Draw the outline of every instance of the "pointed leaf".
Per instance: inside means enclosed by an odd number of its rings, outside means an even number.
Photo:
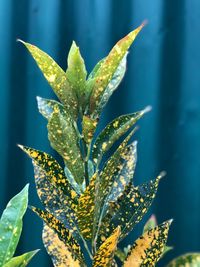
[[[37,97],[38,108],[40,113],[48,120],[49,120],[52,114],[55,110],[59,110],[60,113],[65,114],[66,114],[66,112],[63,105],[57,101],[43,98],[41,97]]]
[[[154,267],[157,262],[160,258],[164,249],[167,240],[169,228],[171,223],[171,221],[167,221],[157,226],[153,229],[144,233],[142,236],[137,239],[130,250],[126,259],[123,266],[126,267],[138,267],[143,266]]]
[[[93,146],[93,149],[92,154],[94,162],[98,165],[104,153],[108,151],[117,140],[126,133],[127,133],[130,128],[147,112],[151,109],[148,107],[143,110],[138,112],[126,115],[123,115],[115,119],[105,127],[105,128],[98,136]]]
[[[91,72],[88,77],[87,82],[91,82],[89,81],[92,80],[96,75],[101,65],[102,65],[106,58],[104,58],[99,61],[97,63],[94,67],[92,71]]]
[[[92,91],[90,99],[90,114],[92,114],[96,109],[99,105],[99,104],[108,84],[112,78],[115,72],[121,61],[127,52],[132,43],[144,25],[142,25],[135,30],[131,32],[117,43],[110,52],[103,63],[100,66],[95,76],[93,84],[89,85],[92,87]]]
[[[121,228],[117,227],[109,238],[107,238],[103,244],[102,244],[97,252],[94,257],[93,264],[92,266],[95,267],[110,267],[112,264],[114,256],[115,251],[116,251],[118,239],[120,234],[120,229]]]
[[[157,222],[156,217],[155,215],[151,215],[151,216],[146,223],[144,227],[143,232],[144,233],[156,227],[157,226]]]
[[[52,260],[55,267],[64,267],[62,266],[69,267],[80,267],[82,266],[80,262],[73,254],[69,249],[67,245],[61,240],[60,240],[58,236],[51,228],[46,225],[44,225],[42,239],[43,237],[43,242],[46,249]]]
[[[57,96],[64,105],[69,114],[75,119],[77,118],[77,99],[75,93],[67,80],[66,74],[56,62],[47,54],[41,50],[37,47],[28,43],[18,40],[20,41],[24,44],[29,51],[36,62],[38,66],[42,72],[44,76],[54,91]]]
[[[22,219],[27,208],[28,200],[28,185],[26,185],[22,191],[11,199],[8,203],[6,209],[4,210],[0,220],[0,266],[2,266],[10,260],[14,254],[21,234],[22,228]]]
[[[36,251],[32,251],[24,254],[23,255],[12,258],[11,260],[4,265],[2,266],[5,267],[26,267],[30,261],[35,255],[39,250],[34,250]]]
[[[55,159],[50,155],[44,152],[31,148],[25,146],[19,145],[20,148],[32,159],[34,163],[44,171],[46,176],[50,181],[56,188],[60,188],[65,194],[67,199],[70,206],[70,207],[75,208],[76,206],[76,201],[77,195],[75,191],[72,188],[65,176],[64,170],[61,167]]]
[[[84,172],[84,166],[79,145],[78,143],[79,141],[76,131],[69,118],[64,116],[57,110],[55,110],[52,115],[48,122],[48,137],[52,147],[54,149],[62,156],[66,165],[69,169],[74,177],[77,183],[81,184],[83,182]]]
[[[133,228],[143,217],[146,213],[151,205],[153,200],[155,197],[160,179],[163,177],[163,174],[157,177],[157,178],[139,186],[135,187],[130,183],[127,187],[122,196],[118,199],[116,203],[110,202],[110,206],[108,211],[102,222],[100,230],[100,234],[98,243],[100,244],[118,225],[121,227],[121,233],[120,240],[127,236],[127,235]]]
[[[30,207],[47,225],[49,227],[57,234],[60,240],[64,242],[64,243],[68,248],[70,252],[74,255],[75,259],[77,259],[81,262],[83,262],[83,255],[81,251],[81,249],[79,245],[72,235],[70,231],[58,220],[51,214],[46,211],[40,210],[39,208],[31,207]]]
[[[166,267],[181,267],[179,266],[186,267],[200,267],[200,253],[188,253],[184,255],[182,255],[180,256],[171,261]]]
[[[86,91],[86,80],[87,72],[86,70],[84,61],[80,53],[80,51],[75,42],[73,42],[68,56],[68,68],[66,72],[67,78],[71,87],[76,94],[79,102],[79,108],[80,108],[84,111],[86,103],[87,98]]]

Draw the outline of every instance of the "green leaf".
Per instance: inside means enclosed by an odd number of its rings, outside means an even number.
[[[57,96],[64,105],[68,113],[75,119],[77,118],[77,104],[78,106],[76,95],[72,88],[67,80],[66,74],[56,62],[48,55],[37,47],[31,44],[18,40],[23,43],[31,54],[46,79],[54,91]]]
[[[27,208],[28,200],[28,185],[26,185],[22,191],[11,199],[8,203],[6,209],[4,210],[0,220],[0,266],[2,266],[10,260],[14,254],[21,234],[22,228],[22,219]]]
[[[93,146],[93,149],[92,154],[94,162],[98,165],[104,153],[108,151],[117,140],[126,133],[127,133],[130,128],[147,112],[150,110],[150,107],[146,107],[144,110],[134,113],[126,115],[123,115],[115,119],[105,127],[105,128],[98,136]]]
[[[126,54],[120,63],[115,72],[112,78],[108,84],[101,99],[99,104],[93,114],[94,119],[95,118],[99,118],[103,109],[107,103],[110,97],[111,97],[113,93],[118,87],[122,80],[124,76],[126,71],[127,55],[128,54]]]
[[[82,184],[78,184],[75,180],[74,177],[68,168],[65,165],[64,171],[67,178],[72,187],[76,192],[78,195],[82,195],[80,194],[83,193],[85,189],[85,179]]]
[[[39,250],[34,250],[36,251],[32,251],[24,254],[23,255],[12,258],[11,260],[4,265],[2,266],[5,267],[26,267],[30,261],[35,255]]]
[[[144,227],[143,232],[144,233],[156,227],[157,226],[157,222],[156,217],[155,215],[151,215],[151,216],[146,223]]]
[[[40,113],[48,120],[50,119],[52,114],[55,110],[59,110],[59,112],[66,115],[66,112],[63,105],[57,101],[43,98],[39,97],[37,97],[38,108]]]
[[[179,266],[184,267],[200,267],[200,253],[188,253],[184,255],[182,255],[180,256],[171,261],[166,267],[181,267]]]
[[[109,238],[107,238],[103,244],[100,247],[94,257],[93,264],[92,266],[95,267],[110,267],[112,264],[115,252],[117,248],[117,245],[118,239],[120,235],[120,227],[117,227]]]
[[[120,159],[124,157],[123,151],[124,152],[127,144],[133,133],[133,131],[124,141],[118,148],[114,154],[108,162],[102,172],[99,174],[96,172],[91,179],[89,184],[84,193],[80,196],[77,211],[78,220],[80,229],[84,237],[88,239],[92,238],[93,227],[95,227],[99,218],[99,213],[100,213],[103,201],[105,199],[112,187],[114,182],[114,175],[118,170],[118,163],[120,163]],[[98,187],[96,186],[99,182]],[[95,223],[94,221],[95,218]]]
[[[154,267],[157,262],[160,258],[164,249],[165,245],[167,241],[168,233],[171,222],[171,220],[168,221],[163,223],[162,224],[157,226],[151,230],[146,232],[140,237],[136,240],[129,252],[127,257],[124,263],[123,267],[138,267],[143,266]]]
[[[99,105],[101,101],[103,95],[106,89],[108,84],[112,78],[121,61],[124,57],[132,43],[144,25],[142,25],[135,30],[131,32],[117,43],[110,52],[109,54],[100,66],[97,72],[93,81],[94,82],[89,85],[92,87],[91,92],[89,114],[93,114],[95,112]]]
[[[65,227],[63,223],[62,223],[51,214],[46,211],[40,210],[39,208],[31,207],[30,207],[46,224],[49,227],[57,234],[60,240],[64,242],[70,252],[74,255],[75,259],[80,260],[78,261],[83,262],[83,255],[80,247],[76,240],[74,238],[70,231]]]
[[[78,143],[79,141],[76,130],[71,122],[70,118],[65,116],[58,111],[60,110],[55,110],[51,116],[51,117],[48,122],[48,137],[52,147],[54,149],[63,157],[65,164],[67,167],[71,172],[75,179],[77,183],[82,184],[84,175],[84,165],[81,154],[80,148]]]
[[[63,241],[59,239],[58,235],[49,227],[45,224],[44,225],[43,232],[42,239],[43,237],[43,242],[46,249],[52,260],[55,267],[64,267],[62,266],[69,267],[82,267],[81,262],[77,259],[76,258],[68,247]]]
[[[80,53],[79,47],[77,47],[76,43],[73,41],[68,57],[68,68],[66,72],[67,78],[71,87],[76,94],[79,102],[79,108],[82,109],[81,112],[84,111],[86,103],[88,97],[86,93],[86,80],[87,72],[86,70],[84,61]]]
[[[68,204],[73,210],[76,206],[77,202],[77,195],[75,191],[72,188],[65,176],[64,170],[61,167],[55,159],[50,155],[44,152],[35,149],[20,145],[18,145],[33,161],[34,165],[36,165],[42,169],[45,173],[46,177],[48,177],[49,181],[57,188],[60,188],[64,193],[68,202]]]
[[[92,139],[96,129],[98,122],[98,120],[90,118],[90,117],[84,115],[83,117],[82,124],[82,131],[84,139],[87,144],[91,143]]]
[[[96,76],[97,72],[99,69],[101,65],[102,65],[106,58],[101,59],[98,63],[97,61],[97,63],[91,72],[88,77],[87,82],[89,82]]]
[[[151,205],[153,200],[155,197],[160,179],[164,176],[161,173],[155,180],[151,180],[144,184],[134,187],[131,182],[126,188],[122,196],[118,198],[117,202],[110,202],[110,206],[106,215],[103,219],[101,224],[99,237],[98,244],[100,244],[118,225],[121,227],[121,231],[120,240],[126,237],[136,224],[141,220],[148,210]]]

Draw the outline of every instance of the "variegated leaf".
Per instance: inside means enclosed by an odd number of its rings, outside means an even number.
[[[91,72],[88,77],[87,82],[89,82],[96,76],[97,72],[99,69],[101,65],[102,65],[106,58],[104,58],[99,61],[97,63],[94,67],[92,71]]]
[[[76,95],[72,88],[67,80],[66,74],[58,64],[47,54],[34,45],[24,42],[20,40],[26,47],[31,54],[46,79],[54,91],[57,96],[61,101],[64,105],[69,114],[76,120],[77,116],[77,107],[78,105]]]
[[[84,111],[87,99],[86,90],[86,80],[87,72],[86,70],[84,61],[80,53],[79,47],[77,47],[76,43],[73,41],[72,45],[69,52],[68,59],[68,67],[66,72],[67,78],[71,87],[76,94],[78,99],[79,104],[79,108],[82,114]]]
[[[180,256],[171,261],[166,267],[200,267],[200,253],[188,253],[184,255],[182,255]]]
[[[39,112],[48,120],[49,120],[52,114],[55,110],[59,110],[59,112],[66,115],[67,114],[65,110],[63,105],[57,101],[49,99],[41,98],[43,97],[37,97],[37,101]]]
[[[171,222],[172,221],[167,221],[157,226],[151,230],[146,232],[140,237],[136,240],[129,252],[127,257],[124,263],[123,267],[139,267],[143,266],[154,267],[157,262],[160,258],[164,249],[165,245],[167,241],[168,233]]]
[[[39,208],[31,207],[30,207],[46,224],[49,227],[57,234],[60,240],[64,242],[70,252],[74,255],[75,259],[79,260],[80,262],[84,262],[83,255],[80,246],[74,238],[70,231],[57,219],[51,214],[46,211],[40,210]]]
[[[117,245],[118,239],[120,235],[120,227],[117,227],[109,238],[107,238],[103,244],[100,247],[94,257],[93,264],[92,266],[95,267],[108,267],[112,266],[114,255],[115,252],[117,248]]]
[[[5,267],[26,267],[29,263],[30,261],[35,255],[39,250],[34,250],[36,251],[32,251],[16,257],[14,257],[8,262],[4,265],[2,266]]]
[[[19,145],[20,148],[32,159],[34,163],[44,171],[50,182],[51,183],[62,190],[66,196],[68,203],[68,204],[71,208],[75,208],[77,203],[77,195],[75,191],[74,191],[66,178],[64,171],[55,159],[50,155],[44,152],[31,148],[25,146]]]
[[[84,164],[83,162],[79,145],[79,141],[76,130],[71,122],[70,118],[65,116],[62,114],[57,110],[55,110],[51,116],[51,117],[48,122],[48,137],[52,147],[54,149],[63,157],[65,164],[69,169],[74,177],[77,183],[82,184],[84,175]]]
[[[53,230],[45,224],[44,225],[43,232],[42,239],[43,237],[43,242],[46,249],[52,260],[55,267],[82,267],[81,263],[73,254],[69,249],[67,245],[61,240],[59,238],[55,231]]]
[[[155,197],[160,179],[164,175],[160,174],[157,178],[139,186],[135,187],[130,183],[126,188],[122,196],[118,198],[117,202],[110,202],[110,206],[108,211],[102,221],[98,243],[99,245],[118,225],[121,227],[121,233],[120,240],[127,236],[127,235],[133,228],[143,217],[146,213],[151,205],[153,200]]]
[[[22,228],[22,220],[25,212],[26,212],[28,201],[28,185],[26,185],[22,191],[15,196],[9,201],[5,210],[4,210],[0,220],[0,266],[2,266],[8,262],[11,259],[15,252],[21,234]]]
[[[94,162],[98,165],[98,164],[102,157],[104,153],[108,151],[117,140],[126,133],[127,133],[130,128],[147,112],[151,109],[148,107],[143,110],[138,112],[126,115],[123,115],[115,119],[105,127],[105,128],[98,136],[93,146],[93,149],[92,154]]]
[[[82,131],[84,139],[87,144],[91,143],[93,136],[97,126],[98,120],[90,118],[90,117],[84,115],[83,117],[82,124]]]
[[[89,85],[92,87],[91,93],[90,102],[89,114],[93,114],[99,105],[103,95],[106,89],[108,84],[112,78],[115,72],[121,61],[127,52],[132,43],[142,28],[144,26],[142,25],[135,30],[131,32],[117,43],[110,52],[109,54],[100,66],[96,74],[93,83]]]

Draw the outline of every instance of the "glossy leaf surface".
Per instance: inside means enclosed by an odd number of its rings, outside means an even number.
[[[27,208],[28,200],[28,185],[26,185],[22,191],[11,199],[8,203],[6,209],[4,210],[0,220],[0,266],[2,266],[8,262],[11,259],[15,252],[21,234],[22,228],[22,219]]]
[[[179,266],[184,267],[200,267],[200,253],[188,253],[184,255],[182,255],[180,256],[171,261],[167,266],[168,267],[181,267]]]
[[[29,263],[30,261],[35,255],[38,251],[39,250],[34,250],[36,251],[32,251],[24,254],[23,255],[12,258],[11,260],[4,265],[2,266],[5,267],[26,267]]]

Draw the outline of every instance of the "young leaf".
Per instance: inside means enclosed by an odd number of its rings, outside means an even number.
[[[66,115],[66,110],[65,110],[63,105],[57,101],[43,98],[41,97],[37,97],[37,101],[39,112],[48,120],[49,120],[52,114],[55,110],[59,110],[60,113]]]
[[[179,266],[186,267],[199,267],[200,265],[200,253],[187,253],[187,254],[180,256],[171,261],[166,267],[181,267]]]
[[[151,267],[155,266],[155,265],[160,258],[164,249],[167,240],[169,228],[171,223],[171,219],[170,221],[165,222],[160,225],[157,226],[153,229],[144,233],[141,237],[137,239],[130,250],[126,259],[124,263],[123,267],[134,267],[147,266]]]
[[[39,250],[34,250],[36,251],[32,251],[24,254],[20,256],[15,257],[10,260],[4,265],[2,266],[5,267],[26,267],[30,261],[35,255]]]
[[[112,264],[114,256],[114,254],[117,248],[117,245],[118,239],[120,235],[120,227],[117,227],[109,238],[108,237],[105,241],[100,247],[94,257],[93,264],[92,266],[95,267],[110,267]]]
[[[75,259],[80,260],[78,261],[83,262],[83,255],[81,251],[81,249],[79,245],[72,235],[70,231],[58,220],[51,214],[46,211],[44,211],[34,207],[30,207],[46,224],[49,227],[57,234],[60,240],[64,242],[70,252],[74,255]]]
[[[89,116],[85,116],[84,114],[82,122],[82,131],[84,139],[87,144],[91,143],[92,139],[96,129],[98,122],[98,120],[90,118]]]
[[[76,94],[79,102],[79,109],[81,109],[81,111],[84,111],[86,103],[87,98],[86,91],[86,80],[87,72],[86,70],[84,61],[80,53],[80,51],[75,42],[73,41],[68,57],[68,68],[66,72],[67,78],[71,87]]]
[[[37,47],[28,43],[18,40],[20,41],[24,44],[33,57],[44,76],[54,91],[57,96],[64,105],[68,113],[76,120],[77,116],[77,100],[76,95],[72,88],[67,80],[66,74],[54,60],[48,55]]]
[[[56,160],[50,155],[44,152],[31,148],[25,146],[19,145],[20,148],[33,160],[35,164],[41,168],[45,173],[46,177],[48,177],[49,181],[57,187],[61,189],[64,193],[66,196],[67,201],[68,199],[68,203],[73,209],[76,205],[76,199],[77,197],[76,193],[72,188],[65,176],[65,174],[63,170]]]
[[[43,237],[43,242],[45,247],[53,262],[54,266],[55,267],[78,267],[82,267],[81,262],[72,254],[74,253],[70,251],[68,247],[63,241],[59,239],[58,235],[49,227],[45,224],[44,225],[43,232],[42,239]]]
[[[121,227],[121,231],[120,240],[127,236],[127,235],[133,228],[143,217],[146,213],[151,205],[153,200],[155,197],[160,179],[162,178],[162,174],[157,178],[139,186],[135,187],[130,183],[127,187],[122,196],[118,199],[116,203],[110,202],[110,206],[106,215],[103,219],[101,224],[100,231],[99,239],[97,243],[100,244],[118,225]]]
[[[130,128],[147,112],[151,109],[148,107],[143,110],[138,112],[126,115],[123,115],[115,119],[105,127],[105,129],[100,133],[95,142],[93,146],[92,156],[95,163],[98,164],[102,157],[104,153],[108,151],[117,140],[126,133],[127,133]]]
[[[77,133],[69,118],[64,116],[57,110],[55,110],[51,116],[50,120],[49,118],[47,129],[48,127],[48,137],[52,147],[54,149],[62,156],[67,167],[68,167],[75,179],[78,184],[82,184],[84,175],[84,166],[79,145],[78,143],[79,141],[77,134]]]
[[[26,185],[22,191],[11,199],[8,203],[6,208],[3,213],[0,220],[0,266],[2,266],[8,262],[12,257],[14,254],[21,234],[22,228],[22,219],[27,208],[28,200],[28,185]]]
[[[110,52],[109,54],[100,66],[96,74],[93,83],[89,85],[92,87],[90,101],[89,114],[93,114],[98,107],[102,97],[106,89],[108,84],[112,78],[115,72],[121,61],[127,52],[132,43],[144,25],[143,24],[135,30],[131,32],[117,43]]]

